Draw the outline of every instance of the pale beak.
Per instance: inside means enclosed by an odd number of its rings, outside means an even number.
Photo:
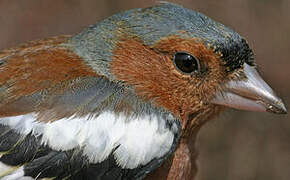
[[[250,66],[251,65],[244,64],[244,72],[247,78],[243,80],[235,80],[237,81],[232,80],[228,82],[224,85],[224,90],[217,93],[211,102],[213,103],[238,109],[254,111],[266,112],[265,111],[274,113],[285,114],[287,113],[287,110],[281,99],[278,97],[268,85],[260,76],[254,67]]]

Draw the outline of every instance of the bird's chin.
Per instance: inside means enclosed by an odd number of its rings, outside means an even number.
[[[217,92],[215,96],[212,100],[211,103],[239,109],[252,111],[265,112],[265,111],[275,113],[282,114],[286,114],[287,110],[281,99],[279,98],[269,86],[260,76],[254,67],[244,64],[244,71],[246,78],[242,80],[232,80],[224,85],[224,90]]]

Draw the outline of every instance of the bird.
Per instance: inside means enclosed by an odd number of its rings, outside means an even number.
[[[229,107],[244,110],[283,114],[288,112],[282,101],[258,73],[253,51],[244,37],[220,23],[215,21],[203,14],[173,3],[161,3],[150,7],[133,9],[116,14],[88,27],[76,35],[64,35],[28,42],[13,48],[1,50],[0,55],[0,178],[4,180],[25,179],[75,179],[93,180],[174,179],[193,180],[196,170],[195,163],[194,138],[202,125]]]

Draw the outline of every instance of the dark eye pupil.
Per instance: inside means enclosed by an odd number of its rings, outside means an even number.
[[[187,53],[181,52],[179,52],[175,54],[174,58],[174,62],[177,68],[181,71],[185,73],[191,73],[197,71],[198,71],[198,60],[193,56]]]

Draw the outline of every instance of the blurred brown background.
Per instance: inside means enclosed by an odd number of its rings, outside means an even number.
[[[230,110],[214,120],[209,122],[202,129],[199,136],[198,147],[200,153],[199,160],[199,180],[290,180],[290,115],[274,115],[267,113],[258,113]],[[290,0],[178,0],[172,1],[201,12],[231,27],[246,38],[256,54],[256,60],[260,67],[262,75],[284,100],[287,106],[290,102]],[[117,12],[131,8],[144,7],[156,4],[154,0],[124,0],[120,1],[112,0],[0,0],[0,49],[10,47],[25,41],[63,34],[75,34],[87,26]]]

